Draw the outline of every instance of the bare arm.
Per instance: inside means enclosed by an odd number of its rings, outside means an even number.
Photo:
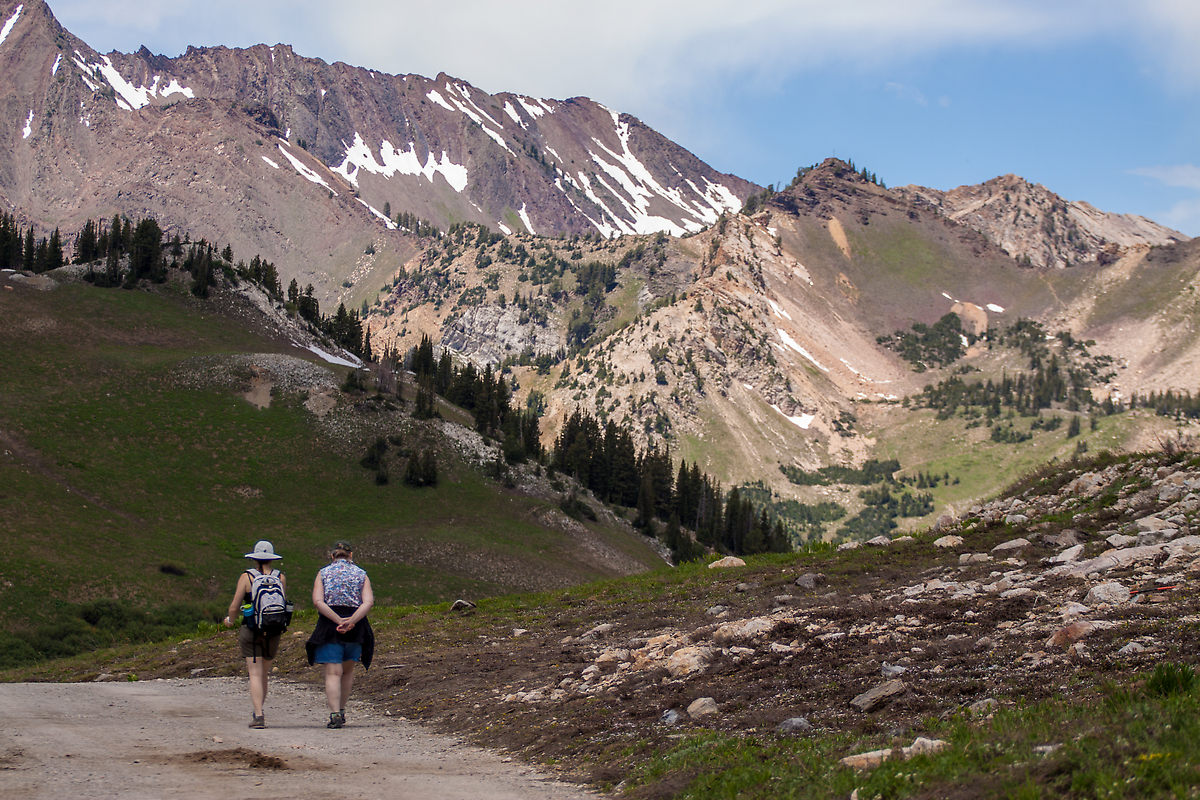
[[[250,583],[250,579],[247,573],[243,572],[240,576],[224,622],[225,626],[233,626],[241,622],[241,618],[240,610],[245,594],[249,591]]]

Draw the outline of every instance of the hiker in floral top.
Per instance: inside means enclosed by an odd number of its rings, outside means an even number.
[[[366,617],[374,603],[373,591],[367,573],[353,562],[353,547],[345,541],[338,541],[331,549],[330,556],[332,563],[318,571],[313,588],[313,602],[319,613],[318,622],[306,645],[309,664],[323,664],[327,703],[330,711],[329,728],[342,728],[346,723],[345,708],[353,684],[355,663],[361,662],[365,669],[370,667],[374,646],[374,634]]]

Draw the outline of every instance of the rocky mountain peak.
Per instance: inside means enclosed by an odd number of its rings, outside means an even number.
[[[395,75],[299,55],[289,46],[191,47],[174,59],[149,52],[100,54],[61,28],[44,2],[0,0],[0,24],[9,30],[0,45],[0,102],[27,122],[0,135],[15,157],[0,172],[0,203],[70,231],[92,216],[153,214],[163,226],[230,242],[238,252],[307,265],[300,279],[314,283],[328,301],[365,249],[405,249],[397,216],[445,228],[454,222],[476,222],[503,233],[522,231],[544,235],[696,232],[734,209],[758,187],[715,169],[633,117],[584,98],[555,100],[508,92],[491,94],[452,76]],[[354,219],[353,234],[342,229],[339,244],[325,235],[333,218]]]
[[[1139,216],[1103,212],[1084,202],[1068,201],[1044,187],[1013,174],[1006,174],[980,184],[944,191],[915,186],[900,187],[897,192],[913,201],[926,203],[948,218],[981,232],[1015,259],[1030,266],[1059,268],[1096,260],[1111,255],[1113,251],[1139,246],[1168,244],[1187,240],[1187,236]]]

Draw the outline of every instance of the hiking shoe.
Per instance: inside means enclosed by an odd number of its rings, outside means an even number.
[[[333,729],[342,728],[345,724],[345,717],[344,713],[338,712],[332,712],[328,723],[327,724],[327,728]]]
[[[266,727],[265,722],[265,715],[253,715],[252,720],[248,727],[252,729],[263,729]]]

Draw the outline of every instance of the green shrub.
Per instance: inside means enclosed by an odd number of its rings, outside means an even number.
[[[1192,667],[1188,665],[1171,662],[1157,664],[1153,673],[1147,681],[1146,690],[1151,695],[1162,697],[1189,693],[1196,687],[1197,677]]]

